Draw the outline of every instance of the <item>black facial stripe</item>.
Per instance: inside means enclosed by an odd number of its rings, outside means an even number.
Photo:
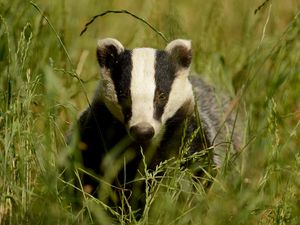
[[[155,119],[160,121],[161,117],[164,112],[165,105],[167,104],[172,84],[175,78],[176,67],[175,66],[170,59],[169,55],[164,51],[156,51],[155,72],[155,79],[156,87],[154,101],[154,115],[153,115]]]
[[[130,50],[126,50],[119,55],[118,55],[115,61],[113,66],[110,69],[111,75],[114,85],[118,100],[119,103],[122,109],[122,110],[124,117],[124,122],[127,123],[131,117],[132,115],[132,104],[130,88],[131,81],[132,61],[131,56],[132,52]]]

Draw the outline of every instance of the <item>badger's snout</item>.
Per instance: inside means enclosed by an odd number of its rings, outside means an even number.
[[[142,122],[130,127],[129,132],[130,134],[136,141],[141,142],[149,141],[154,135],[155,131],[153,127],[149,123],[145,122]]]

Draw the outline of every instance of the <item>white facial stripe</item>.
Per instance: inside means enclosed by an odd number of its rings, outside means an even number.
[[[101,88],[104,90],[98,92],[101,93],[105,93],[105,95],[98,97],[103,98],[103,99],[106,106],[114,116],[122,122],[123,122],[124,119],[121,107],[118,102],[118,101],[114,85],[113,84],[109,70],[102,68],[101,70],[102,78],[100,81],[101,83],[99,88]]]
[[[154,108],[153,103],[155,91],[155,55],[156,53],[154,49],[148,48],[138,48],[132,50],[132,68],[131,85],[132,111],[132,116],[129,122],[129,127],[141,122],[147,122],[151,124],[154,128],[156,136],[159,129],[159,123],[153,119]]]
[[[176,112],[186,101],[190,99],[193,101],[193,95],[192,86],[187,77],[190,70],[187,69],[178,71],[175,80],[174,80],[171,88],[171,92],[170,92],[168,101],[165,107],[164,112],[162,116],[162,122],[163,124],[176,113]]]

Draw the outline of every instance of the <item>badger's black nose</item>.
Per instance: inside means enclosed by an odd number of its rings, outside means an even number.
[[[153,137],[155,132],[153,127],[149,123],[145,122],[142,122],[130,127],[129,131],[131,136],[137,141],[140,142],[144,142],[149,140]]]

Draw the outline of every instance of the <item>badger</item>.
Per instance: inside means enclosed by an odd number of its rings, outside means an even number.
[[[79,140],[78,144],[81,154],[84,168],[89,172],[83,174],[82,183],[84,191],[90,194],[97,195],[97,191],[102,184],[101,179],[107,174],[113,174],[112,187],[116,187],[116,191],[130,188],[135,178],[142,173],[141,166],[143,160],[149,171],[154,170],[161,163],[169,159],[178,157],[184,141],[187,143],[187,156],[209,149],[212,154],[211,160],[217,169],[221,166],[228,153],[237,151],[240,141],[240,136],[236,129],[236,110],[231,110],[231,99],[224,95],[218,97],[213,87],[207,84],[197,75],[190,75],[190,67],[192,60],[191,40],[177,39],[167,44],[164,50],[159,50],[151,48],[142,48],[126,49],[118,40],[111,38],[106,38],[98,41],[97,52],[97,58],[100,66],[101,76],[92,101],[87,108],[80,116],[78,120]]]

